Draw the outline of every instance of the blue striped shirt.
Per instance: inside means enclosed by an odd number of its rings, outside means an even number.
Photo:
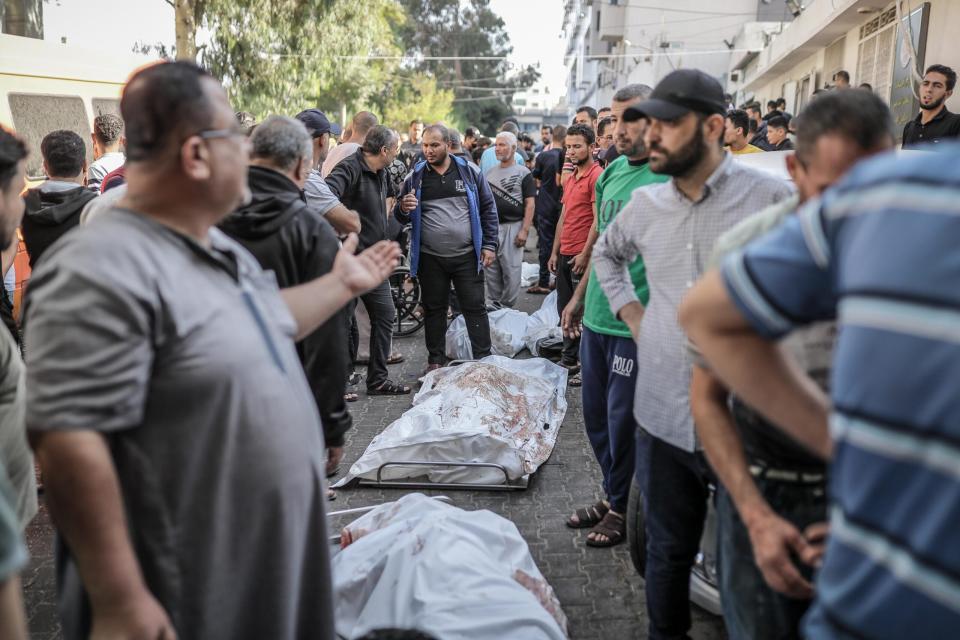
[[[859,164],[841,184],[807,205],[781,227],[725,261],[721,270],[730,296],[757,331],[773,339],[812,321],[836,318],[840,326],[833,366],[831,432],[835,447],[830,476],[831,530],[825,561],[817,582],[817,599],[806,620],[806,634],[812,638],[943,638],[960,636],[960,309],[960,145],[947,145],[935,152],[906,156],[887,155]]]

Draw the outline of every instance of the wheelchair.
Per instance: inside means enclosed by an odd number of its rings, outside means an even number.
[[[388,278],[394,305],[396,310],[396,316],[393,332],[393,337],[406,337],[414,334],[422,328],[424,323],[423,311],[420,307],[421,299],[421,289],[418,279],[410,274],[410,226],[406,224],[396,238],[403,249],[403,255],[398,265]]]

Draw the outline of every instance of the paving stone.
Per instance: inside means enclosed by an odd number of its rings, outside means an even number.
[[[516,522],[536,562],[554,588],[569,619],[570,637],[576,640],[645,638],[646,632],[643,583],[634,571],[625,544],[612,549],[595,549],[584,546],[586,531],[569,529],[563,523],[573,510],[593,503],[601,494],[599,469],[584,431],[578,388],[567,391],[568,409],[553,455],[532,480],[526,492],[425,491],[429,494],[450,496],[454,505],[467,509],[488,509]],[[32,560],[24,574],[25,600],[33,639],[50,640],[61,638],[55,614],[56,597],[53,568],[53,533],[45,508],[26,532]],[[368,398],[361,383],[359,401],[349,405],[355,425],[346,438],[343,472],[359,457],[374,436],[409,408],[412,396]],[[394,339],[394,350],[404,354],[406,361],[390,367],[390,376],[412,385],[426,366],[422,331],[410,337]],[[406,491],[371,488],[340,490],[336,501],[330,504],[331,510],[378,504],[401,497]],[[694,607],[692,637],[698,640],[717,640],[725,637],[721,620]],[[541,306],[544,297],[522,293],[518,308],[531,313]],[[334,532],[349,521],[349,516],[330,524]],[[527,251],[525,261],[536,262],[536,252]]]

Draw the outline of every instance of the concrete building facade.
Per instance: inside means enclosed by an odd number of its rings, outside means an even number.
[[[631,83],[654,84],[670,71],[680,68],[699,68],[726,84],[733,60],[738,53],[737,34],[755,31],[762,25],[768,30],[778,29],[793,17],[784,0],[727,0],[723,2],[708,3],[701,0],[645,0],[641,3],[624,0],[566,0],[564,29],[568,44],[566,60],[569,75],[567,97],[571,105],[608,105],[617,89]],[[753,51],[759,49],[762,43],[752,42]]]
[[[919,107],[915,92],[920,75],[927,66],[937,63],[960,69],[960,40],[956,37],[960,24],[960,3],[956,0],[901,0],[900,6],[887,0],[807,0],[798,16],[791,23],[764,36],[758,50],[741,53],[731,61],[728,86],[738,103],[750,99],[764,102],[784,96],[790,112],[796,113],[810,100],[815,90],[831,88],[836,71],[847,70],[854,88],[865,83],[892,107],[899,132],[905,123],[917,115]],[[960,96],[954,96],[946,103],[951,111],[960,110]],[[741,32],[737,42],[746,43],[747,35]]]

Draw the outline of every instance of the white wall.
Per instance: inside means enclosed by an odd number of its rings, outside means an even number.
[[[66,37],[66,44],[102,51],[114,51],[118,53],[130,53],[137,42],[152,44],[162,42],[171,48],[175,41],[174,9],[163,0],[60,0],[43,3],[44,40],[57,43]]]

